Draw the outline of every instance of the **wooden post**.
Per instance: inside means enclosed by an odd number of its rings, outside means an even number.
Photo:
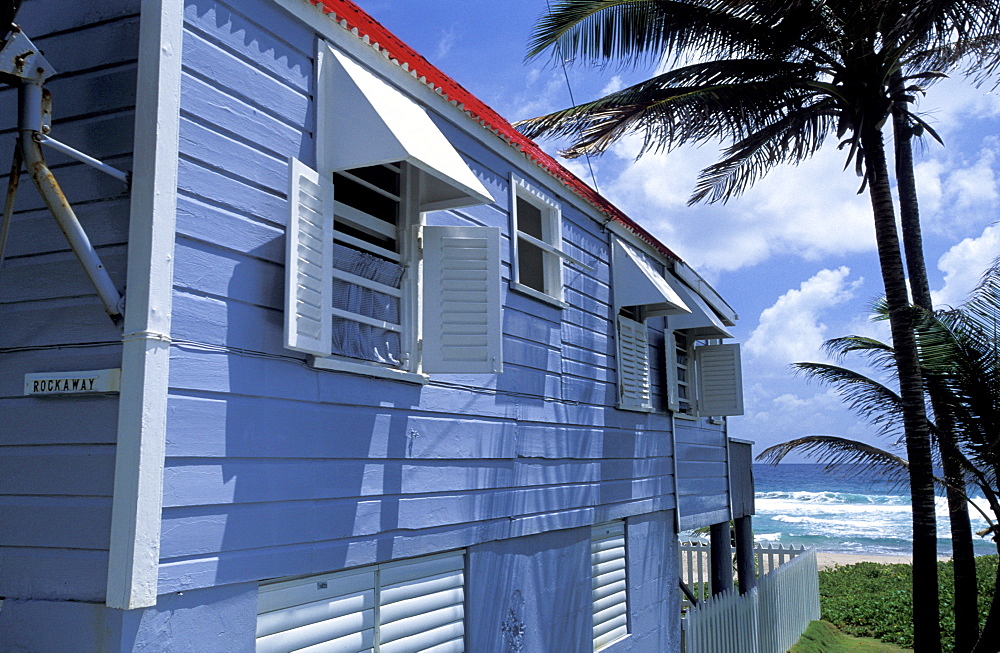
[[[711,525],[710,530],[711,587],[713,596],[722,592],[732,589],[733,584],[731,534],[728,521]]]
[[[747,515],[735,519],[736,553],[737,571],[739,582],[740,594],[745,594],[757,585],[757,577],[755,572],[753,543],[752,522],[751,516]]]

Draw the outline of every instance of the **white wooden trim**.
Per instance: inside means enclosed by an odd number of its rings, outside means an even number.
[[[398,288],[385,284],[351,273],[334,268],[332,272],[333,278],[370,289],[396,298],[402,298],[402,291]]]
[[[332,357],[316,357],[312,359],[313,368],[353,373],[368,376],[414,383],[423,385],[429,381],[428,375],[397,368],[392,368],[376,363],[363,362],[359,359],[350,359],[330,356]]]
[[[334,213],[336,217],[347,221],[353,226],[374,235],[381,236],[394,240],[398,239],[397,228],[395,225],[336,200]]]
[[[126,301],[122,361],[122,391],[120,396],[106,603],[111,608],[126,609],[154,606],[157,595],[166,423],[176,209],[183,16],[184,4],[176,0],[148,0],[142,4],[136,98],[133,183],[131,198]]]

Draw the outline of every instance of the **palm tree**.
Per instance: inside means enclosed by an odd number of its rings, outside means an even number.
[[[955,468],[941,481],[949,490],[949,504],[958,498],[967,503],[965,488],[970,483],[979,487],[990,505],[995,518],[984,515],[995,537],[1000,534],[1000,493],[997,489],[997,471],[1000,466],[998,444],[1000,421],[1000,346],[996,337],[1000,322],[1000,266],[995,265],[984,277],[982,284],[963,307],[934,315],[925,312],[917,325],[920,359],[928,395],[937,399],[934,403],[935,422],[932,429],[939,442],[948,442],[951,450],[942,449],[942,462],[950,461]],[[882,436],[898,435],[902,407],[899,395],[887,386],[863,374],[837,365],[801,362],[795,366],[809,376],[838,387],[852,409],[877,426]],[[908,473],[906,461],[891,453],[868,444],[832,436],[807,436],[767,448],[757,459],[776,464],[789,453],[796,452],[814,456],[827,465],[857,463],[886,470],[900,478]],[[871,338],[851,336],[827,341],[827,350],[841,358],[852,352],[865,355],[874,368],[891,377],[895,375],[892,347]],[[971,651],[979,632],[975,589],[962,588],[971,595],[972,606],[958,606],[958,581],[956,577],[956,651]],[[1000,605],[994,597],[988,618],[975,650],[979,652],[996,651],[1000,637]],[[967,514],[964,522],[952,520],[953,537],[964,527],[967,540],[972,541]],[[971,611],[973,625],[970,633],[960,619],[963,610]],[[884,318],[884,306],[878,316]]]
[[[830,133],[836,133],[868,190],[875,219],[877,243],[900,381],[914,517],[914,619],[921,650],[938,650],[934,504],[931,450],[909,301],[897,233],[881,129],[897,99],[908,122],[934,133],[908,106],[904,99],[920,90],[905,85],[939,76],[938,70],[921,71],[921,65],[935,60],[925,53],[983,32],[996,14],[994,2],[860,0],[563,0],[539,23],[530,55],[536,55],[549,48],[577,60],[604,62],[633,57],[637,62],[659,61],[665,56],[673,65],[700,56],[706,60],[679,66],[604,98],[521,123],[520,127],[528,136],[551,135],[573,137],[567,156],[603,151],[623,136],[634,133],[644,136],[642,152],[669,150],[684,144],[717,140],[730,143],[721,161],[703,170],[691,201],[726,201],[781,162],[799,162],[816,152]]]

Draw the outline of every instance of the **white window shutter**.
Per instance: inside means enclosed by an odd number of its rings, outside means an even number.
[[[721,416],[740,415],[744,414],[740,350],[738,344],[705,345],[695,348],[695,362],[697,369],[698,394],[697,411],[699,416]]]
[[[628,621],[626,551],[624,521],[618,521],[593,526],[591,546],[592,588],[592,622],[594,651],[600,649],[628,635]]]
[[[500,230],[495,227],[453,226],[425,226],[422,230],[423,253],[422,298],[422,370],[426,373],[498,373],[502,371],[502,318],[500,262]]]
[[[650,372],[648,350],[648,335],[645,323],[618,316],[618,342],[619,402],[621,408],[632,409],[650,409],[651,403]]]
[[[289,204],[290,212],[286,229],[286,277],[285,344],[287,348],[320,356],[330,356],[332,345],[332,278],[333,256],[333,183],[293,157],[290,162]]]
[[[680,405],[679,400],[678,381],[677,358],[676,343],[673,331],[667,331],[665,334],[665,359],[667,375],[667,408],[672,412],[678,412]]]

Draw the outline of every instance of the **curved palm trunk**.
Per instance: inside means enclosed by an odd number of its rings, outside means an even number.
[[[947,492],[953,556],[955,601],[955,653],[965,653],[971,650],[979,635],[977,582],[974,550],[968,507],[965,496],[958,488],[965,488],[964,476],[954,456],[957,450],[951,428],[943,424],[945,408],[933,388],[928,388],[939,430],[939,446],[941,451],[945,477],[948,482]],[[912,132],[902,112],[894,110],[892,114],[895,149],[895,165],[905,259],[914,304],[929,311],[933,309],[923,250],[912,150]],[[900,83],[901,71],[896,71],[893,82]]]
[[[878,254],[885,291],[901,395],[913,515],[913,614],[915,649],[917,653],[936,653],[941,651],[940,638],[936,544],[935,500],[930,440],[924,402],[923,387],[913,328],[913,314],[910,308],[889,182],[882,134],[877,126],[869,124],[861,128],[861,143],[866,156],[869,179],[869,193],[874,215]]]

